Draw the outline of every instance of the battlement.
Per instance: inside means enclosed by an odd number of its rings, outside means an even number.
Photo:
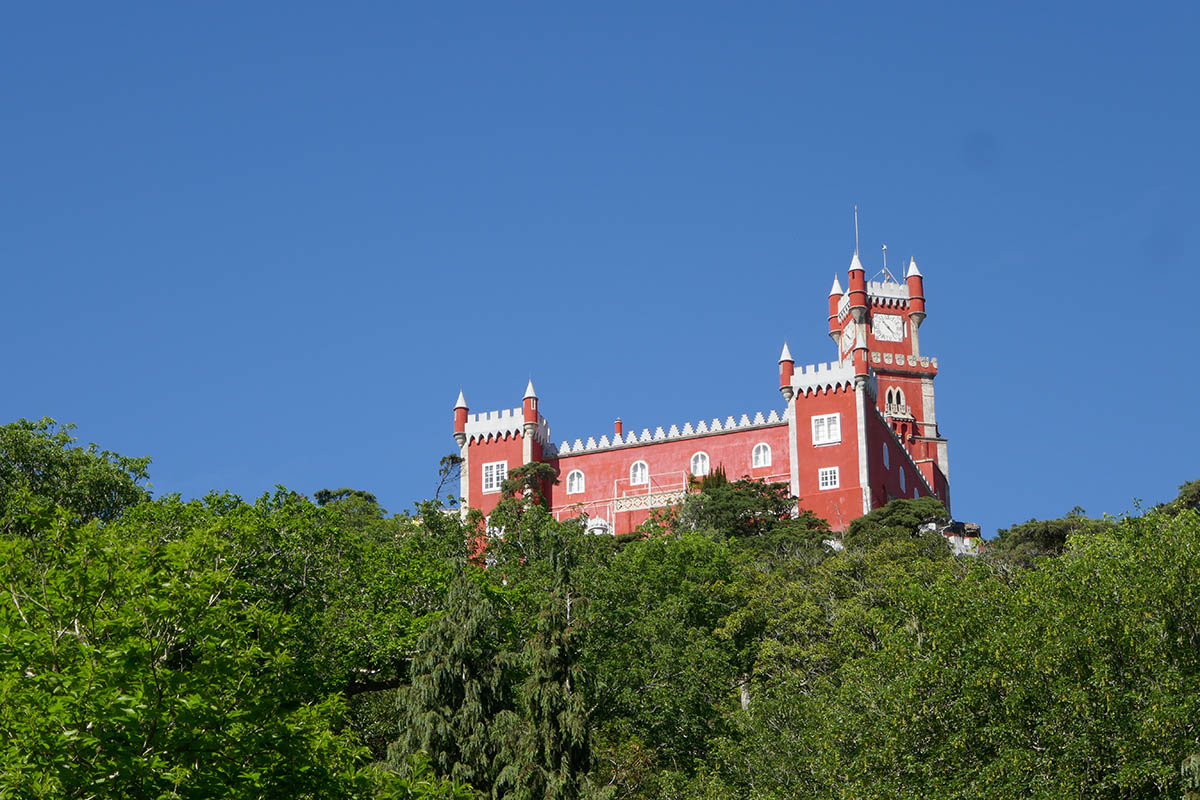
[[[867,286],[868,299],[882,301],[880,304],[889,305],[906,305],[909,298],[909,293],[907,285],[892,281],[868,281]]]
[[[682,430],[675,424],[665,431],[660,425],[652,434],[649,428],[644,428],[640,435],[632,431],[622,437],[615,434],[611,440],[606,434],[598,440],[589,436],[586,442],[578,437],[573,444],[565,441],[555,450],[559,456],[612,449],[622,447],[725,433],[735,430],[759,428],[787,423],[786,412],[782,415],[772,409],[767,416],[758,411],[752,418],[747,414],[742,414],[738,420],[729,415],[723,423],[717,417],[708,422],[701,420],[694,426],[691,422],[684,423]]]
[[[521,435],[524,429],[523,409],[519,407],[512,409],[504,409],[467,415],[465,433],[469,442],[473,443],[486,441],[489,437],[499,439]],[[544,417],[539,412],[535,432],[535,439],[544,446],[550,442],[550,428]]]
[[[838,388],[852,388],[855,376],[855,369],[851,362],[832,362],[798,366],[793,373],[791,385],[797,394],[804,394],[810,391],[818,391],[822,389],[832,391]]]
[[[917,356],[901,354],[870,352],[870,359],[873,364],[889,365],[922,371],[936,372],[938,368],[937,358],[931,358],[927,356]]]

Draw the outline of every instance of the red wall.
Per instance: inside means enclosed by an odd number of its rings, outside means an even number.
[[[789,480],[787,425],[783,424],[706,434],[561,456],[546,460],[559,470],[559,484],[550,489],[551,508],[557,518],[569,518],[583,511],[589,515],[603,517],[613,523],[616,533],[625,533],[647,518],[649,511],[613,512],[612,499],[686,487],[692,456],[701,450],[709,455],[710,472],[722,465],[731,481],[747,476],[785,482]],[[771,467],[752,468],[752,450],[760,441],[768,444],[772,451]],[[638,460],[647,462],[650,484],[635,486],[629,484],[630,467]],[[567,495],[567,475],[576,468],[584,472],[585,492]]]
[[[502,497],[499,492],[484,494],[482,490],[482,465],[486,463],[507,460],[509,472],[522,465],[523,451],[523,441],[521,435],[510,435],[498,440],[490,437],[484,442],[472,442],[468,444],[468,486],[470,506],[481,510],[485,515],[489,514]]]
[[[833,391],[824,390],[796,397],[797,429],[797,453],[799,488],[799,505],[828,521],[834,530],[842,530],[854,519],[862,515],[862,496],[859,484],[856,396],[851,388],[839,387]],[[813,445],[811,417],[830,413],[840,413],[841,439],[839,444]],[[822,490],[819,485],[819,469],[834,466],[839,468],[839,488]]]

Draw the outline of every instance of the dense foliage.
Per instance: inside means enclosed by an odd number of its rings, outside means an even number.
[[[556,522],[544,508],[544,487],[556,477],[542,465],[514,471],[488,527],[430,504],[390,517],[368,491],[345,488],[304,496],[282,489],[251,502],[221,493],[198,500],[149,496],[146,461],[73,445],[68,429],[45,420],[0,426],[0,797],[491,798],[513,800],[596,798],[1151,798],[1200,793],[1200,481],[1183,485],[1177,498],[1140,517],[1095,521],[1076,508],[1060,520],[1035,520],[1003,530],[980,558],[955,557],[931,525],[945,514],[932,499],[893,501],[837,534],[808,514],[794,519],[784,488],[714,475],[677,508],[655,516],[639,537],[588,536],[583,520]]]

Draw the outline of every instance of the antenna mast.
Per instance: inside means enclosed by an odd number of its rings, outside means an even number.
[[[858,214],[857,204],[854,204],[853,208],[855,233],[855,254],[859,253],[859,237]]]

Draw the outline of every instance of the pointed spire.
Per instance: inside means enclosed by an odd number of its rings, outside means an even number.
[[[454,408],[468,408],[464,395],[462,390],[460,390],[456,404]]]
[[[922,274],[918,268],[914,257],[912,257],[906,272],[905,277],[922,277]]]
[[[839,296],[843,294],[843,290],[838,277],[836,273],[834,279],[830,292],[830,296]]]
[[[524,399],[535,398],[537,397],[531,378],[528,383],[527,388],[524,395]]]
[[[856,249],[853,255],[849,270],[858,270],[862,271],[864,269],[861,263],[857,249]]]
[[[795,362],[790,352],[787,342],[785,340],[779,361],[782,362]]]

